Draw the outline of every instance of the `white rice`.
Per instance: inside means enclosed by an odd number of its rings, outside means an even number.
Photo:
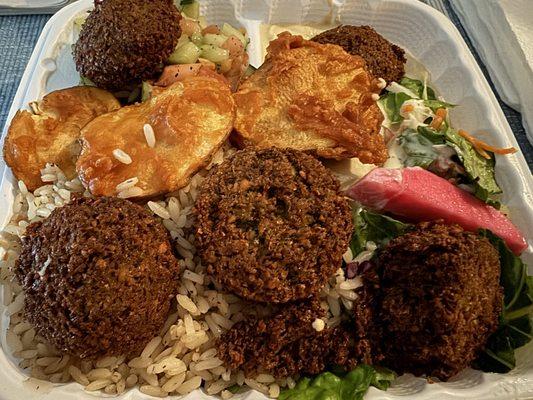
[[[170,214],[168,210],[162,205],[158,203],[149,200],[147,204],[151,211],[158,216],[163,219],[166,220],[170,219]]]
[[[116,191],[119,192],[120,192],[135,186],[139,181],[137,177],[132,177],[122,182],[116,186]]]
[[[117,197],[122,198],[128,198],[141,196],[143,194],[143,190],[140,188],[136,186],[132,186],[119,192],[118,191]]]
[[[125,152],[121,149],[114,149],[112,152],[113,155],[115,159],[122,163],[127,164],[131,164],[132,162],[132,160],[130,156]]]
[[[155,134],[153,128],[150,124],[145,124],[143,127],[143,131],[147,144],[150,148],[154,148],[156,143]]]
[[[63,356],[42,339],[23,318],[22,312],[24,297],[20,286],[14,281],[12,270],[20,250],[20,239],[29,223],[39,221],[56,208],[68,203],[75,193],[89,196],[78,179],[68,181],[63,173],[54,165],[48,165],[41,171],[50,181],[30,194],[23,182],[19,182],[15,202],[15,212],[9,224],[0,236],[0,282],[3,286],[4,301],[10,320],[6,338],[8,347],[20,361],[20,367],[33,377],[59,383],[75,381],[91,392],[100,390],[109,395],[115,395],[137,386],[141,392],[156,397],[183,395],[201,387],[209,394],[229,398],[234,395],[226,389],[234,385],[247,386],[273,398],[277,397],[283,387],[293,387],[295,383],[292,378],[277,380],[269,374],[260,374],[254,379],[245,378],[243,371],[229,371],[217,357],[214,340],[247,315],[265,316],[269,309],[243,301],[231,294],[218,290],[197,256],[193,236],[186,231],[193,225],[192,207],[200,186],[211,167],[222,162],[225,154],[230,152],[226,146],[215,154],[210,165],[192,178],[188,186],[170,195],[164,201],[146,203],[146,208],[160,218],[174,240],[176,250],[184,258],[179,261],[184,270],[176,297],[176,307],[171,311],[161,332],[151,340],[137,357],[129,358],[114,356],[92,361]],[[356,297],[354,290],[361,284],[358,278],[347,280],[340,268],[322,291],[322,302],[327,314],[324,319],[313,323],[315,329],[339,325],[346,316],[346,308],[351,308]],[[135,176],[117,186],[118,197],[137,197],[143,193]],[[368,248],[354,260],[369,259],[374,249]],[[349,251],[345,255],[345,262],[352,262],[353,255]],[[119,158],[127,160],[119,151]]]

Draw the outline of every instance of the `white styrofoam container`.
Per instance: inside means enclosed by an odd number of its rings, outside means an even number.
[[[432,84],[445,99],[460,106],[451,111],[454,126],[461,127],[499,146],[518,146],[511,130],[488,84],[461,36],[451,22],[439,12],[415,0],[207,0],[202,2],[202,14],[206,16],[209,22],[239,24],[247,28],[253,42],[249,48],[251,64],[260,65],[262,56],[258,39],[260,23],[322,23],[326,20],[337,24],[370,25],[387,38],[404,48],[424,65],[430,73]],[[403,375],[386,393],[371,387],[366,399],[383,399],[529,399],[533,398],[533,343],[518,351],[518,367],[507,374],[484,374],[478,371],[466,370],[448,382],[429,384],[423,379]],[[92,6],[92,0],[81,0],[58,12],[46,25],[29,62],[12,105],[2,138],[10,121],[18,109],[26,107],[28,102],[40,98],[51,90],[77,85],[79,78],[75,71],[70,51],[73,40],[73,19]],[[4,308],[0,304],[0,333],[2,350],[0,354],[0,399],[88,399],[103,395],[83,392],[78,384],[56,385],[40,381],[29,380],[6,349],[5,334],[8,323]],[[528,238],[533,238],[533,180],[523,155],[519,153],[497,159],[497,178],[504,191],[504,201],[509,207],[513,220]],[[5,226],[10,218],[16,183],[9,169],[0,159],[0,227]],[[533,246],[530,239],[528,248],[522,257],[529,265],[533,265]],[[126,399],[149,398],[133,389],[120,397]],[[189,399],[208,399],[207,395],[199,390],[185,397]],[[255,392],[249,392],[240,396],[252,399],[265,397]]]
[[[13,15],[36,14],[52,14],[60,9],[77,0],[0,0],[0,15]]]

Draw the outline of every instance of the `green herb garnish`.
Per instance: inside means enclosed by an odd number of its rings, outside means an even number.
[[[469,141],[461,136],[453,128],[448,128],[444,133],[446,139],[446,143],[454,148],[465,169],[470,182],[474,184],[475,192],[475,196],[486,202],[493,196],[503,192],[497,183],[495,177],[495,162],[494,155],[490,152],[491,158],[487,159],[480,155]]]
[[[360,365],[352,371],[344,375],[338,375],[331,372],[325,372],[311,379],[306,377],[302,378],[293,389],[286,389],[282,391],[279,397],[280,400],[361,400],[371,385],[385,391],[395,378],[395,374],[391,371],[384,369],[377,369],[371,366],[365,365]]]
[[[527,266],[507,246],[503,240],[488,230],[480,230],[481,235],[486,236],[499,252],[501,269],[500,283],[504,290],[504,300],[503,311],[500,317],[500,324],[497,331],[489,337],[485,350],[475,362],[475,367],[486,372],[492,372],[505,373],[514,368],[516,363],[514,351],[528,343],[533,337],[533,331],[531,319],[533,311],[533,277],[527,275]]]
[[[407,157],[404,159],[403,164],[407,167],[419,166],[426,169],[437,159],[438,155],[437,151],[433,148],[434,142],[422,134],[412,129],[408,129],[402,133],[402,134],[398,139],[399,143]]]
[[[356,210],[353,217],[354,221],[354,232],[350,244],[350,248],[354,256],[365,250],[365,246],[368,241],[372,241],[378,246],[386,244],[392,239],[405,233],[410,227],[409,225],[384,215],[371,212],[365,209],[363,209],[358,212]]]

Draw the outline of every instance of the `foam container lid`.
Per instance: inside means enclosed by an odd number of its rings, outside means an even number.
[[[370,25],[386,38],[407,50],[410,55],[407,72],[415,77],[420,77],[421,64],[429,72],[431,83],[446,100],[459,106],[451,111],[452,125],[462,128],[500,147],[519,146],[487,82],[464,41],[454,26],[443,14],[420,2],[413,0],[290,0],[201,0],[201,13],[211,23],[228,23],[245,27],[251,39],[249,50],[251,64],[257,66],[262,63],[263,51],[259,37],[261,24],[329,24]],[[430,384],[424,379],[406,375],[399,378],[387,392],[371,387],[364,399],[383,400],[408,398],[417,400],[434,399],[533,399],[533,342],[517,351],[517,367],[508,374],[491,374],[467,369],[449,381]],[[64,8],[52,17],[44,29],[27,66],[11,108],[2,139],[16,111],[53,90],[77,85],[79,81],[71,55],[71,45],[75,41],[74,20],[92,7],[92,0],[81,0]],[[7,349],[5,338],[8,322],[4,306],[0,305],[0,333],[2,350],[0,354],[0,399],[88,399],[104,396],[98,392],[92,393],[84,392],[78,384],[57,385],[28,378]],[[518,153],[503,157],[497,157],[496,177],[504,192],[504,203],[508,205],[513,221],[529,239],[529,246],[521,258],[533,267],[533,179],[523,155]],[[0,164],[0,227],[5,226],[10,219],[17,181],[1,159]],[[150,398],[134,389],[118,397],[125,399],[137,399]],[[198,390],[184,397],[188,399],[210,399],[207,394]],[[235,398],[264,399],[264,395],[250,391]]]

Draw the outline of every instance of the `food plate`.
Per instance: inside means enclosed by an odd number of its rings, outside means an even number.
[[[386,1],[330,1],[320,0],[284,2],[280,1],[213,1],[202,2],[202,13],[211,22],[245,26],[251,39],[249,51],[251,65],[261,65],[263,54],[260,40],[261,23],[284,24],[297,23],[370,25],[387,38],[404,48],[429,71],[432,84],[446,100],[461,105],[451,111],[453,123],[501,147],[517,146],[516,141],[492,92],[463,40],[451,22],[435,10],[417,1],[400,0]],[[477,371],[467,370],[445,383],[428,384],[425,379],[403,376],[385,393],[371,387],[365,399],[390,399],[401,398],[424,399],[435,398],[444,399],[531,398],[533,394],[533,344],[517,351],[517,368],[507,374],[483,374]],[[70,53],[70,46],[74,37],[74,19],[92,6],[92,0],[82,0],[58,12],[45,26],[23,77],[8,117],[9,122],[16,111],[53,90],[76,85],[79,81]],[[533,237],[533,181],[524,157],[519,153],[498,158],[497,178],[505,194],[503,200],[508,205],[513,221],[529,239]],[[3,350],[0,354],[0,398],[15,399],[28,397],[62,399],[95,397],[82,391],[77,383],[59,386],[27,378],[7,351],[6,341],[7,317],[2,305],[1,333]],[[0,160],[0,224],[5,227],[11,214],[16,183],[9,169]],[[533,265],[533,247],[531,243],[522,256],[526,263]],[[130,399],[149,397],[133,389],[121,397]],[[192,399],[210,398],[204,392],[196,391],[186,397]],[[242,396],[252,399],[265,397],[255,392],[248,392]],[[417,64],[412,62],[407,72],[416,72]]]
[[[66,5],[71,4],[74,0],[28,0],[16,0],[14,1],[4,1],[0,2],[0,15],[9,15],[32,14],[52,14]]]

